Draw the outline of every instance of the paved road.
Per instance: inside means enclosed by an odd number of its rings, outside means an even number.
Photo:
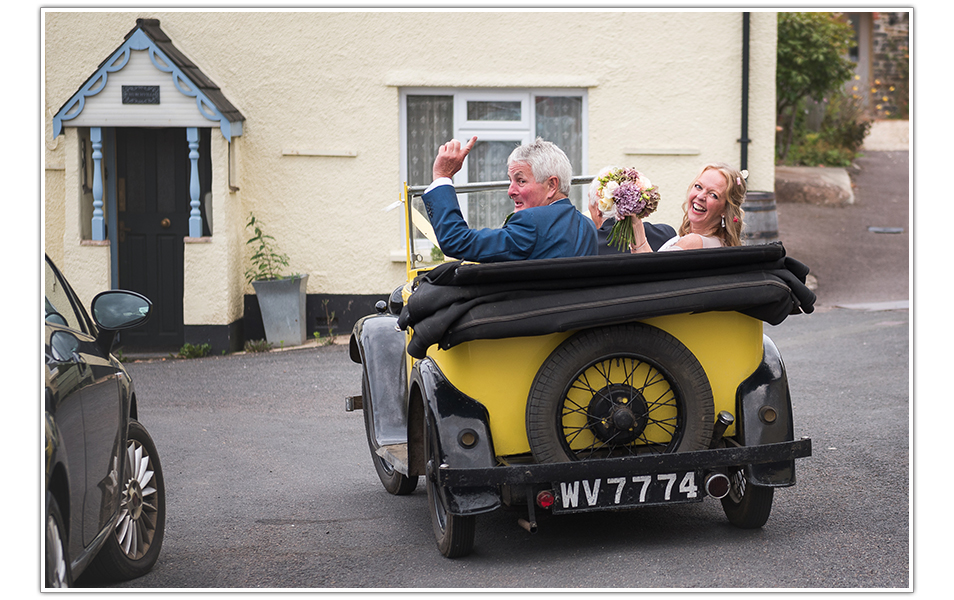
[[[905,588],[909,585],[908,452],[908,311],[879,312],[824,308],[812,316],[795,316],[768,331],[783,352],[789,372],[796,413],[796,435],[813,437],[814,456],[799,462],[797,486],[778,492],[770,523],[761,531],[740,531],[728,525],[717,501],[695,505],[542,519],[539,533],[531,535],[516,527],[516,514],[503,509],[479,518],[475,554],[455,562],[442,558],[434,546],[423,487],[407,498],[386,494],[371,467],[360,414],[343,411],[343,396],[358,391],[360,367],[350,362],[343,345],[256,355],[132,363],[129,367],[142,399],[141,417],[159,444],[168,488],[167,536],[160,561],[153,573],[117,587],[140,588],[468,588]]]
[[[817,295],[819,305],[849,305],[866,303],[895,302],[909,299],[910,245],[909,153],[905,151],[867,152],[857,160],[858,169],[851,171],[856,203],[844,206],[818,206],[810,204],[777,203],[779,236],[788,254],[809,266],[818,284]],[[879,233],[871,231],[871,227],[890,230],[902,229],[901,233]]]

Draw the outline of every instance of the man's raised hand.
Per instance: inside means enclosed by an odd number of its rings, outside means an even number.
[[[440,147],[433,166],[432,173],[435,180],[441,177],[445,177],[452,178],[461,168],[464,160],[475,144],[477,137],[473,136],[463,147],[458,140],[453,139]]]

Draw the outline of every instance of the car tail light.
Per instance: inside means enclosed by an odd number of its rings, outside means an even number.
[[[536,497],[536,502],[539,507],[547,509],[554,505],[555,499],[553,492],[549,490],[543,490],[538,493]]]

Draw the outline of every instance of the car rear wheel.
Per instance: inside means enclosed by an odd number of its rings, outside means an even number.
[[[713,397],[707,376],[695,356],[677,339],[660,329],[639,323],[583,330],[567,339],[542,364],[530,389],[527,410],[527,431],[532,454],[540,462],[558,462],[698,450],[708,447],[712,436],[714,417]]]
[[[426,477],[426,487],[433,530],[439,550],[446,558],[457,558],[470,554],[474,546],[476,517],[472,515],[464,516],[451,514],[447,509],[447,504],[438,481],[437,472],[441,462],[437,429],[433,419],[428,418],[425,435]]]
[[[418,476],[408,477],[395,470],[392,464],[376,453],[377,448],[373,432],[372,411],[372,402],[367,381],[367,375],[365,372],[362,377],[362,404],[367,438],[375,470],[385,489],[393,495],[409,495],[416,489],[418,482]]]
[[[774,495],[774,487],[755,486],[747,481],[742,468],[733,468],[730,472],[730,486],[729,493],[721,500],[724,511],[728,519],[734,526],[745,529],[756,529],[764,526],[770,516]]]
[[[164,481],[158,454],[153,441],[146,429],[137,421],[131,420],[128,427],[125,465],[121,485],[120,517],[114,529],[90,567],[94,577],[109,580],[127,580],[142,576],[152,569],[158,558],[163,540],[166,511]]]
[[[47,494],[47,511],[45,531],[45,588],[68,588],[72,584],[66,539],[66,533],[63,520],[57,503],[51,494]]]

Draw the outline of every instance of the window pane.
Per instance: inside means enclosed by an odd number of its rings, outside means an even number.
[[[535,103],[536,136],[557,144],[567,155],[573,168],[573,176],[582,175],[583,153],[582,110],[582,97],[560,96],[536,96]],[[583,209],[583,186],[574,186],[571,190],[570,199],[578,208]]]
[[[507,180],[507,160],[513,149],[520,145],[519,141],[478,141],[468,156],[468,182],[487,182]],[[504,190],[468,194],[467,205],[467,221],[471,228],[498,228],[502,226],[507,215],[513,211],[513,204]]]
[[[521,101],[467,101],[467,121],[506,121],[519,122],[521,119]]]
[[[453,96],[426,96],[407,96],[407,169],[409,185],[428,185],[432,180],[432,168],[439,146],[454,138],[453,125]]]

